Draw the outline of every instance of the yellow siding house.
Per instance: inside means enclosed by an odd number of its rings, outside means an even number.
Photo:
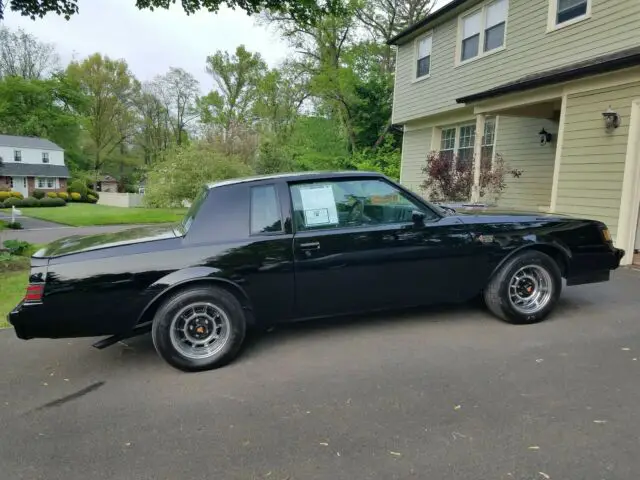
[[[390,41],[397,49],[393,121],[404,128],[401,183],[419,193],[424,179],[423,169],[429,151],[449,152],[463,161],[474,162],[474,186],[471,201],[479,201],[480,157],[488,149],[493,157],[500,155],[510,166],[524,171],[520,179],[507,178],[507,188],[499,201],[501,207],[564,214],[601,220],[609,226],[617,246],[627,251],[623,264],[633,263],[633,251],[640,249],[640,37],[640,0],[453,0],[418,23],[407,28]]]

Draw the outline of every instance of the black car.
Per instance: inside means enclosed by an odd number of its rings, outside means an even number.
[[[344,172],[276,175],[219,182],[202,189],[181,224],[130,229],[121,233],[67,238],[51,243],[34,255],[25,299],[8,315],[21,339],[96,336],[110,336],[94,344],[100,349],[125,338],[150,331],[158,353],[173,366],[188,371],[216,368],[231,360],[240,351],[248,326],[445,302],[464,302],[481,294],[490,311],[508,323],[525,324],[542,321],[554,307],[561,292],[563,276],[568,286],[609,280],[610,271],[618,267],[624,251],[614,248],[606,225],[597,221],[542,214],[450,214],[377,173]]]

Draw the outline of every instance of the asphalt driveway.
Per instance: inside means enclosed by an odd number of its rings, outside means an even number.
[[[90,348],[91,339],[16,341],[11,331],[0,332],[0,479],[272,479],[412,479],[633,480],[640,475],[640,273],[622,269],[609,284],[567,288],[556,314],[546,323],[524,327],[508,326],[469,306],[292,326],[252,338],[240,360],[218,371],[187,375],[169,368],[155,354],[148,336],[100,351]]]

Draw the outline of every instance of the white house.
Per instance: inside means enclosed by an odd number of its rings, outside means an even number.
[[[70,176],[64,160],[64,150],[53,142],[42,138],[5,135],[0,134],[0,187],[7,186],[13,191],[22,193],[25,197],[31,196],[34,190],[53,191],[53,192],[66,191],[67,181]]]

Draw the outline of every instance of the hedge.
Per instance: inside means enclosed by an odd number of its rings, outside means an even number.
[[[13,205],[17,208],[50,207],[54,207],[65,206],[66,202],[61,198],[51,198],[47,197],[40,200],[33,197],[29,197],[25,199],[14,198],[10,198],[0,203],[0,208],[11,208]]]
[[[69,197],[69,194],[65,192],[59,192],[58,195],[58,197],[64,200],[65,202],[68,201]]]
[[[40,199],[44,198],[45,194],[45,192],[37,189],[33,191],[33,197],[39,200]]]

